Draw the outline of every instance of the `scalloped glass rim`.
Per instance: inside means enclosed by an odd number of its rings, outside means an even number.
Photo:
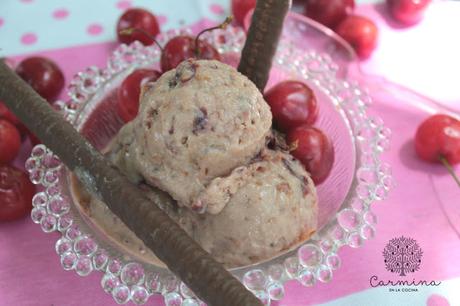
[[[351,187],[345,200],[336,216],[311,239],[292,250],[269,261],[231,270],[238,278],[268,306],[272,300],[281,300],[284,295],[284,282],[295,279],[305,286],[312,286],[317,282],[330,282],[334,270],[340,267],[340,259],[337,253],[341,246],[359,247],[363,241],[374,237],[376,217],[370,210],[370,203],[385,198],[392,184],[390,167],[380,161],[380,154],[388,147],[390,132],[379,118],[367,116],[366,109],[371,101],[370,96],[355,83],[335,78],[338,69],[328,55],[296,49],[288,39],[283,38],[275,60],[275,65],[285,65],[289,63],[299,76],[312,79],[322,90],[336,97],[332,100],[350,128],[356,151],[356,170]],[[60,257],[62,267],[66,270],[75,270],[78,275],[85,276],[96,270],[104,272],[101,282],[103,289],[114,297],[116,302],[122,304],[131,300],[137,304],[144,304],[152,294],[162,294],[167,305],[200,305],[200,301],[167,270],[124,259],[123,254],[112,249],[104,242],[93,237],[91,229],[73,208],[68,190],[64,190],[68,172],[55,155],[43,145],[38,145],[32,151],[31,156],[26,162],[26,168],[33,183],[42,185],[45,190],[36,194],[33,200],[32,220],[46,232],[60,231],[62,235],[56,243],[56,251]],[[99,99],[107,83],[125,76],[136,67],[151,64],[159,60],[160,53],[157,47],[145,47],[136,42],[129,46],[120,45],[108,60],[107,68],[102,69],[91,67],[75,76],[69,88],[70,101],[56,103],[65,118],[77,128],[81,127],[78,114],[93,99]],[[243,30],[229,26],[227,29],[210,33],[205,38],[216,46],[221,54],[240,52],[245,40]],[[169,38],[191,30],[172,30],[161,36],[160,43],[164,43]],[[313,60],[316,66],[313,77],[307,68]]]

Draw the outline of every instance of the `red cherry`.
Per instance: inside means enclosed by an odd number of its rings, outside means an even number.
[[[344,20],[346,16],[352,12],[355,6],[354,0],[307,0],[305,4],[305,10],[304,14],[308,17],[332,29],[336,27],[340,22]]]
[[[161,75],[161,73],[155,70],[143,69],[139,69],[130,74],[122,83],[118,89],[118,96],[117,111],[120,117],[126,122],[133,120],[136,116],[138,112],[141,87],[148,82],[153,82],[157,80]]]
[[[42,57],[29,57],[20,62],[16,69],[17,74],[33,88],[37,93],[50,102],[57,98],[64,86],[64,75],[58,66],[52,60]]]
[[[403,24],[408,25],[412,25],[418,23],[423,17],[425,11],[428,6],[431,2],[431,0],[387,0],[386,2],[390,13],[392,17]]]
[[[15,126],[6,120],[0,119],[0,164],[5,164],[10,162],[14,160],[18,154],[20,149],[21,141],[21,137],[19,132]]]
[[[374,22],[367,18],[362,16],[350,15],[339,24],[336,30],[336,32],[352,46],[360,58],[364,59],[370,56],[372,52],[375,48],[377,44],[378,33],[378,29]]]
[[[190,58],[205,59],[209,59],[220,60],[221,58],[217,50],[211,45],[205,41],[201,40],[198,40],[198,48],[195,47],[195,38],[188,36],[177,36],[168,41],[168,42],[164,47],[161,57],[161,68],[163,72],[165,72],[174,68],[183,61]]]
[[[19,124],[19,120],[0,100],[0,119],[4,119],[15,125]]]
[[[0,221],[11,221],[22,217],[28,214],[32,207],[32,198],[35,192],[35,187],[30,181],[26,173],[10,165],[0,165]]]
[[[425,120],[418,128],[415,137],[415,149],[418,156],[425,161],[434,162],[440,162],[441,157],[445,158],[451,165],[460,163],[460,121],[452,117],[446,115],[438,114],[439,115],[434,115]]]
[[[256,0],[232,0],[231,5],[232,13],[235,18],[235,19],[238,24],[243,25],[245,17],[250,10],[254,9],[256,4]]]
[[[137,40],[138,41],[145,45],[150,45],[154,43],[154,38],[160,31],[159,25],[156,18],[153,14],[146,10],[138,8],[129,9],[122,14],[117,23],[117,31],[118,41],[122,43],[129,44]],[[119,33],[128,29],[138,29],[142,31],[134,31],[128,34]]]
[[[329,138],[320,130],[316,128],[308,126],[300,126],[288,132],[286,139],[289,145],[296,149],[290,153],[302,163],[310,174],[315,184],[320,184],[327,178],[332,168],[334,161],[334,148]]]
[[[265,99],[270,106],[276,126],[284,132],[301,125],[311,125],[316,121],[318,113],[317,101],[313,91],[304,83],[297,81],[285,81],[276,85],[267,91],[264,96]]]

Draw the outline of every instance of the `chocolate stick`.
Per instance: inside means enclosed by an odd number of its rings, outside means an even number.
[[[101,198],[107,205],[168,267],[174,273],[192,290],[209,305],[216,306],[262,306],[262,303],[222,266],[218,263],[193,240],[158,207],[149,204],[149,199],[144,196],[142,191],[128,181],[126,177],[108,163],[102,155],[92,146],[41,97],[2,62],[0,62],[0,98],[30,130],[40,138],[46,146],[52,150],[65,164],[68,168],[74,172],[89,191]]]
[[[257,0],[252,20],[247,36],[238,68],[238,71],[247,76],[257,87],[262,93],[268,80],[273,58],[274,57],[282,30],[284,19],[290,7],[290,0]]]

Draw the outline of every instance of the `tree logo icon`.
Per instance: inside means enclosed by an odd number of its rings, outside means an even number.
[[[420,265],[423,252],[417,243],[414,239],[402,236],[400,237],[391,239],[385,247],[383,251],[384,260],[385,264],[387,270],[394,273],[399,273],[400,276],[406,276],[406,273],[412,273],[419,270]]]

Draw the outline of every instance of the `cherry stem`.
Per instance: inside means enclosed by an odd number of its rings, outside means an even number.
[[[445,167],[449,173],[453,178],[459,187],[460,187],[460,180],[456,174],[452,166],[444,156],[441,155],[438,157],[441,162]]]
[[[121,35],[130,35],[134,32],[138,32],[143,34],[145,35],[154,41],[155,44],[159,47],[161,51],[163,51],[163,47],[160,44],[151,34],[144,30],[139,28],[129,28],[119,31],[120,36]]]
[[[195,54],[198,58],[200,52],[198,44],[199,44],[199,39],[202,34],[218,29],[226,29],[226,28],[233,20],[233,16],[228,16],[220,25],[206,29],[205,29],[198,33],[198,34],[195,38],[194,45],[195,43]]]

